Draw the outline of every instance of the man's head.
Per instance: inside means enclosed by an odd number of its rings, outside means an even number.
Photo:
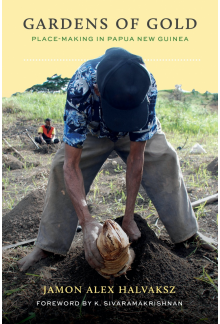
[[[45,125],[48,127],[52,126],[51,125],[51,119],[50,118],[46,118],[45,121]]]
[[[106,52],[98,66],[97,71],[97,83],[101,98],[101,104],[104,121],[109,128],[114,131],[121,131],[128,132],[140,130],[147,122],[149,114],[149,105],[147,93],[151,84],[149,73],[145,67],[143,59],[140,56],[134,55],[127,51],[121,48],[109,48]]]

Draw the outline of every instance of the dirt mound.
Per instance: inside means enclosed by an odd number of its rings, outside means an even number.
[[[45,194],[45,190],[34,190],[29,193],[26,197],[17,204],[15,208],[5,215],[2,219],[2,235],[3,245],[13,244],[19,241],[31,239],[37,236],[41,215],[43,208]]]
[[[35,162],[36,161],[28,162],[30,161],[25,161],[25,163],[21,162],[19,159],[12,155],[8,154],[3,154],[2,158],[3,168],[4,169],[10,168],[10,170],[22,169],[23,168],[26,166],[27,167],[36,167],[40,165],[40,163],[39,161]]]
[[[205,318],[207,323],[217,323],[217,303],[215,290],[208,284],[194,279],[202,273],[201,262],[197,264],[188,257],[196,248],[186,249],[180,246],[176,248],[167,246],[163,241],[159,240],[143,218],[135,214],[135,219],[141,232],[141,238],[132,246],[136,253],[136,257],[131,270],[127,272],[127,277],[123,276],[115,279],[113,297],[108,291],[109,281],[100,276],[97,272],[88,265],[84,256],[82,233],[77,233],[71,249],[66,258],[55,256],[43,260],[30,269],[31,273],[38,274],[37,280],[31,282],[28,286],[28,300],[25,292],[20,292],[17,306],[22,305],[22,316],[16,313],[16,324],[34,310],[37,323],[48,323],[48,318],[56,318],[55,323],[122,323],[144,323],[159,324],[166,323],[197,323],[201,318]],[[36,307],[36,301],[57,303],[63,304],[65,300],[66,306],[53,307],[44,305]],[[16,276],[20,286],[27,284],[27,275],[17,272]],[[91,302],[90,306],[74,307],[67,303],[78,301],[80,306],[82,300]],[[214,264],[210,263],[206,266],[206,271],[213,271]],[[6,272],[7,282],[16,274]],[[101,293],[101,286],[106,286],[106,293]],[[207,253],[210,260],[215,257],[212,253]],[[64,292],[54,293],[57,287]],[[121,225],[122,218],[115,220]],[[81,294],[74,288],[81,288]],[[178,302],[182,302],[182,306],[177,306]],[[9,284],[7,290],[12,289]],[[99,305],[94,307],[95,301]],[[69,293],[72,286],[73,292]],[[47,293],[43,295],[45,288]],[[23,254],[22,250],[18,254]]]
[[[191,266],[188,261],[183,259],[179,257],[174,253],[172,253],[162,241],[158,239],[154,232],[150,228],[145,220],[140,216],[136,214],[135,216],[135,220],[141,232],[141,238],[135,243],[131,243],[136,255],[132,269],[130,274],[129,272],[129,277],[131,277],[133,282],[132,284],[139,285],[143,277],[144,276],[150,284],[151,286],[156,285],[162,286],[171,285],[177,285],[179,286],[184,285],[187,279],[192,279],[195,274],[195,270]],[[122,226],[122,217],[115,220]],[[138,273],[136,273],[136,268],[139,268]]]
[[[207,170],[211,172],[212,172],[213,175],[218,175],[218,157],[216,157],[209,165],[208,163]]]
[[[46,145],[48,144],[40,145],[38,143],[39,149],[35,149],[35,151],[40,153],[43,154],[49,154],[56,153],[57,151],[60,147],[60,143],[56,144],[52,144]]]
[[[15,149],[19,151],[21,148],[20,144],[19,146],[18,144],[16,147],[15,145],[12,149],[11,147],[6,147],[2,148],[3,155],[4,154],[8,154],[12,153],[16,155],[15,150],[14,152],[13,148]]]
[[[162,241],[158,239],[154,232],[150,228],[142,217],[136,214],[135,216],[135,220],[141,232],[141,238],[136,243],[132,243],[132,247],[135,252],[135,260],[131,267],[132,268],[127,274],[127,278],[124,276],[115,279],[115,286],[121,286],[134,287],[138,286],[140,291],[142,286],[152,287],[156,292],[156,286],[175,286],[175,290],[178,294],[178,298],[183,297],[182,286],[186,286],[187,282],[192,282],[193,278],[196,274],[196,269],[194,269],[188,260],[178,256],[175,252],[171,251]],[[61,266],[64,277],[70,277],[70,268],[72,273],[71,277],[77,284],[77,286],[82,286],[86,290],[90,286],[107,285],[108,281],[96,273],[85,261],[82,241],[77,241],[77,247],[73,244],[70,251],[75,257],[68,260],[69,268],[64,266],[65,262],[59,266]],[[120,293],[115,288],[115,294],[114,298],[118,299],[123,299]],[[139,294],[133,297],[140,299],[146,297],[144,294]],[[122,217],[115,219],[121,226],[122,222]],[[103,298],[100,294],[100,300]]]
[[[27,161],[26,163],[26,167],[36,167],[40,165],[40,162],[39,161],[35,162],[36,161],[31,162]]]
[[[14,140],[19,142],[13,144],[13,148],[11,147],[6,146],[2,148],[3,153],[5,154],[12,153],[16,156],[16,154],[14,150],[15,148],[18,152],[26,150],[30,150],[32,151],[36,148],[34,144],[33,143],[30,139],[23,136],[21,136],[17,135],[16,137],[12,137],[10,140],[11,143],[11,141],[13,142],[12,138],[16,139]],[[7,134],[5,134],[5,137],[7,137]]]
[[[2,157],[3,169],[11,168],[9,169],[11,170],[22,169],[24,166],[24,164],[16,158],[14,156],[10,155],[5,155],[5,153]]]

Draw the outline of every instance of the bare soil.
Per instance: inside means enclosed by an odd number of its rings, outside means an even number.
[[[5,169],[9,168],[11,170],[22,169],[24,166],[24,164],[15,157],[11,155],[8,154],[7,156],[6,154],[2,156],[3,169]]]
[[[37,234],[41,216],[43,209],[44,200],[45,196],[45,190],[33,190],[24,198],[18,203],[14,209],[13,209],[2,218],[2,228],[3,246],[6,243],[14,244],[18,242],[28,240],[37,237]]]
[[[171,241],[153,205],[141,186],[136,204],[136,214],[135,218],[142,235],[140,241],[131,244],[135,251],[136,257],[131,270],[124,276],[116,279],[114,285],[114,294],[102,293],[94,293],[94,287],[109,286],[110,282],[102,277],[87,264],[84,255],[82,233],[77,233],[67,257],[52,255],[48,258],[39,262],[25,273],[18,272],[17,261],[31,251],[32,246],[25,246],[7,250],[3,252],[3,323],[18,323],[23,322],[40,324],[47,323],[160,323],[213,323],[217,323],[217,280],[218,274],[217,253],[204,250],[192,243],[188,242],[184,244],[174,245]],[[28,126],[21,123],[11,130],[5,130],[4,137],[26,158],[27,164],[21,169],[3,169],[3,206],[2,233],[3,245],[13,244],[22,241],[35,238],[37,234],[44,202],[45,193],[51,162],[56,151],[60,145],[42,148],[38,151],[22,131]],[[126,166],[114,152],[104,164],[92,186],[91,190],[87,197],[91,213],[98,221],[103,222],[108,218],[114,218],[120,224],[122,219],[126,190],[125,182]],[[189,156],[179,152],[180,160],[190,199],[194,201],[217,192],[217,175],[210,170],[205,185],[198,172],[199,168],[203,170],[214,160],[215,156]],[[201,233],[217,240],[217,213],[218,203],[217,202],[195,209]],[[43,302],[56,301],[62,302],[78,301],[80,306],[37,306],[37,301]],[[64,293],[49,293],[43,295],[45,285],[48,292],[50,286],[55,292],[55,287],[63,287]],[[81,293],[66,293],[65,288],[69,286],[73,287],[81,287]],[[30,125],[29,130],[33,138],[37,131],[38,125],[34,126]],[[13,157],[13,152],[4,146],[3,153]],[[82,306],[82,300],[92,302],[91,306]],[[119,293],[119,286],[126,287],[126,292]],[[182,306],[175,305],[169,306],[167,302],[174,303],[182,302]],[[55,125],[61,135],[62,125]],[[191,182],[192,176],[197,176],[197,181]],[[147,288],[146,293],[140,292],[142,287]],[[122,301],[132,303],[123,307]],[[93,293],[87,292],[88,287],[92,287]],[[150,306],[149,302],[154,302],[155,306]],[[163,291],[168,285],[168,292]],[[97,302],[99,306],[95,306],[93,302]],[[172,294],[171,287],[175,287]],[[105,301],[109,306],[103,305]],[[143,305],[146,301],[148,306]],[[129,287],[134,289],[129,291]]]
[[[216,157],[209,165],[208,163],[207,170],[209,171],[214,175],[218,175],[218,158]]]

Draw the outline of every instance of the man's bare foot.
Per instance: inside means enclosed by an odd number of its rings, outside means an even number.
[[[211,251],[215,251],[217,248],[211,244],[217,245],[217,242],[212,239],[205,236],[199,232],[198,232],[192,236],[189,241],[192,242],[192,241],[197,243],[197,245],[202,247],[203,248]]]
[[[124,219],[123,218],[122,227],[122,228],[128,236],[131,242],[138,240],[141,236],[141,233],[135,221],[134,220],[130,220],[128,221]]]
[[[18,261],[18,266],[20,269],[20,271],[26,271],[29,267],[33,265],[40,260],[49,256],[49,252],[45,251],[40,248],[36,246],[35,247],[32,252],[25,256],[25,257]]]

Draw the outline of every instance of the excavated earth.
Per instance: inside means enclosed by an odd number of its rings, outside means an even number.
[[[42,214],[45,195],[45,190],[35,190],[30,193],[18,203],[14,209],[13,209],[2,218],[2,228],[3,246],[6,243],[14,244],[14,243],[22,241],[31,239],[37,237],[38,229],[40,221],[41,214]]]
[[[109,281],[102,277],[87,264],[84,255],[82,233],[77,233],[67,257],[52,255],[46,259],[42,260],[25,273],[20,273],[18,269],[3,272],[4,283],[3,287],[6,292],[11,291],[19,281],[20,292],[15,299],[6,298],[3,302],[3,309],[13,300],[17,306],[17,312],[11,322],[16,323],[34,313],[34,317],[31,323],[94,323],[198,323],[202,318],[205,323],[217,323],[217,293],[208,283],[198,280],[202,273],[202,265],[210,276],[217,272],[215,252],[205,252],[193,245],[186,249],[184,245],[175,246],[168,241],[163,241],[158,238],[141,216],[135,214],[135,220],[141,232],[141,237],[137,242],[132,244],[136,257],[131,269],[126,275],[115,279],[114,286],[114,294],[108,292],[108,286],[112,286]],[[29,250],[19,247],[14,254],[19,258],[25,255]],[[35,195],[32,199],[33,204],[42,199]],[[106,293],[101,293],[101,286],[106,286]],[[13,251],[7,252],[8,257],[13,256]],[[121,225],[122,217],[115,219]],[[88,306],[80,305],[84,301]],[[81,290],[80,294],[75,287]],[[2,322],[7,323],[6,318]]]
[[[67,256],[52,255],[36,264],[24,273],[19,272],[17,261],[33,250],[33,245],[24,245],[3,251],[2,273],[3,303],[3,323],[35,323],[39,324],[54,323],[70,324],[85,323],[115,323],[119,324],[130,323],[173,324],[185,323],[195,324],[200,322],[214,324],[218,322],[217,280],[218,274],[217,253],[207,251],[191,243],[173,245],[156,212],[142,187],[136,205],[142,211],[134,217],[141,232],[141,237],[137,242],[132,244],[136,257],[130,271],[124,276],[115,279],[113,293],[109,293],[110,282],[102,277],[88,265],[84,255],[82,232],[76,234]],[[58,147],[42,147],[37,151],[26,137],[21,134],[22,146],[14,140],[15,134],[5,131],[4,136],[10,139],[10,143],[27,159],[20,169],[9,168],[6,162],[12,163],[21,161],[13,159],[11,150],[4,147],[3,189],[4,205],[2,224],[2,238],[4,246],[36,238],[43,208],[47,183],[51,161]],[[99,174],[99,179],[95,181],[87,198],[91,213],[101,223],[107,218],[117,217],[116,221],[121,225],[122,215],[120,202],[126,189],[125,184],[125,165],[116,154],[107,160]],[[216,202],[196,211],[201,232],[213,238],[217,238],[217,222],[216,218],[218,203]],[[187,187],[191,202],[217,192],[217,159],[209,167],[214,176],[210,177],[208,185],[200,188],[194,185]],[[188,161],[196,168],[203,164],[207,166],[215,157],[189,157],[190,160],[180,160],[182,168]],[[37,131],[37,126],[28,130],[33,137]],[[100,290],[106,285],[106,293]],[[192,174],[183,173],[186,178]],[[12,201],[11,205],[7,205],[8,200]],[[75,287],[82,290],[79,293]]]

